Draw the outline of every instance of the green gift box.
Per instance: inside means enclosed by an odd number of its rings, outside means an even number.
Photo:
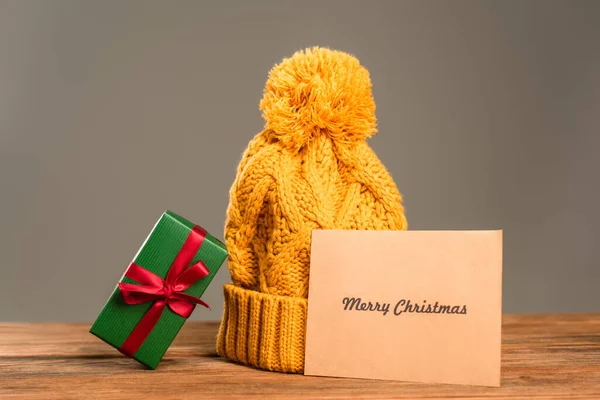
[[[153,369],[155,369],[196,304],[206,304],[199,299],[204,292],[227,257],[227,252],[224,244],[202,229],[179,215],[166,211],[156,224],[125,273],[91,328],[90,332],[126,355]]]

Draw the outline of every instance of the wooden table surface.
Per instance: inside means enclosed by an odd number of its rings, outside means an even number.
[[[129,399],[222,398],[389,398],[419,398],[423,399],[460,398],[487,398],[502,399],[533,398],[572,398],[587,399],[600,398],[600,313],[582,314],[505,315],[503,325],[502,366],[501,388],[493,388],[352,379],[312,377],[261,371],[227,361],[217,356],[214,350],[218,322],[188,322],[157,369],[152,371],[125,357],[87,332],[89,324],[0,323],[0,398],[64,399],[125,398]]]

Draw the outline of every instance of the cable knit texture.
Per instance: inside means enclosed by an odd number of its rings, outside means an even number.
[[[376,132],[375,108],[368,71],[352,55],[323,48],[313,48],[298,52],[271,70],[260,106],[266,121],[264,130],[251,141],[240,162],[235,181],[231,189],[225,233],[232,283],[224,286],[225,309],[217,341],[217,352],[232,360],[267,370],[303,373],[309,275],[311,231],[317,229],[405,230],[407,226],[401,197],[391,177],[365,140]]]

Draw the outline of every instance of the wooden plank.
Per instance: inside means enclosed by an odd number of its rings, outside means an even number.
[[[491,388],[350,379],[309,377],[262,371],[227,361],[217,356],[214,350],[218,322],[187,322],[156,372],[147,370],[136,362],[128,359],[87,332],[90,324],[40,324],[0,323],[0,398],[61,399],[97,398],[160,399],[221,397],[226,398],[339,398],[343,397],[440,399],[445,398],[491,398],[498,399],[539,398],[600,398],[600,313],[586,314],[510,315],[503,317],[502,387]]]

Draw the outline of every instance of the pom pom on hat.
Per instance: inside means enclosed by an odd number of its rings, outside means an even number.
[[[326,135],[337,144],[344,143],[348,145],[376,134],[375,104],[372,95],[369,73],[351,54],[317,47],[297,52],[290,58],[284,60],[270,71],[260,108],[266,121],[264,132],[268,139],[277,141],[286,147],[296,151],[307,145],[310,141],[320,135]]]

